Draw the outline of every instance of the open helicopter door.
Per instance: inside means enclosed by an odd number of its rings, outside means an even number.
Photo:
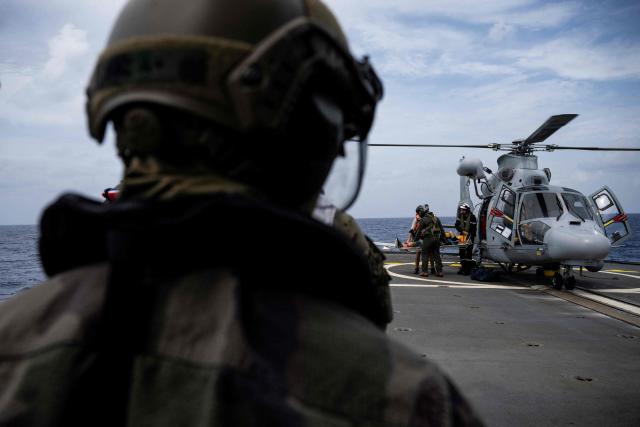
[[[487,233],[487,239],[490,244],[495,244],[497,240],[510,246],[514,246],[515,226],[516,194],[513,190],[502,182],[495,193],[499,195],[491,207],[488,213],[487,222],[489,225],[489,229]]]
[[[594,193],[590,195],[590,201],[592,202],[594,209],[598,214],[599,219],[605,233],[613,245],[620,245],[630,237],[631,231],[628,221],[628,217],[625,213],[615,195],[608,187],[605,186]]]

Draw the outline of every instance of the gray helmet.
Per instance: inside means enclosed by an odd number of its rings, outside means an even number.
[[[87,90],[87,105],[90,133],[97,141],[102,141],[107,123],[116,109],[130,103],[153,103],[184,110],[240,132],[262,129],[278,129],[286,126],[303,86],[312,81],[331,82],[342,96],[340,102],[344,116],[344,138],[365,139],[371,126],[376,104],[382,95],[382,85],[367,60],[357,61],[350,54],[345,37],[334,16],[320,0],[189,0],[178,6],[171,0],[131,0],[119,15],[105,49],[99,59]]]

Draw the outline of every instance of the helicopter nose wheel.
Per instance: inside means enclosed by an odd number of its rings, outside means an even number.
[[[564,286],[566,290],[573,290],[576,284],[576,280],[573,274],[573,270],[571,266],[564,266],[562,269],[562,273],[558,272],[555,273],[552,278],[552,285],[554,289],[559,290]]]
[[[552,278],[552,284],[553,288],[557,290],[561,290],[564,282],[563,276],[560,273],[556,272]]]

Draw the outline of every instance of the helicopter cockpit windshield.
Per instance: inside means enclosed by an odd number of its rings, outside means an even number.
[[[536,193],[531,193],[523,195],[520,213],[520,221],[526,221],[541,218],[556,218],[563,214],[563,208],[556,193],[548,192],[540,192]]]
[[[582,220],[583,222],[587,220],[594,220],[593,214],[590,208],[586,199],[582,194],[570,192],[563,192],[562,197],[564,201],[567,208],[572,215]]]
[[[564,210],[557,194],[552,192],[537,192],[523,195],[520,208],[519,224],[520,240],[522,244],[542,244],[544,240],[544,236],[551,227],[540,219],[549,218],[557,219],[563,214]]]

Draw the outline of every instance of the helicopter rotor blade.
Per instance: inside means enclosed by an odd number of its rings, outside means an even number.
[[[368,144],[368,146],[379,147],[438,147],[445,148],[449,147],[468,148],[481,148],[497,150],[500,149],[500,144],[473,145],[467,145],[445,144]]]
[[[547,145],[543,147],[546,151],[563,150],[575,150],[598,151],[640,151],[640,148],[615,147],[584,147],[586,146],[578,147],[574,147],[551,145]]]
[[[559,129],[567,124],[579,115],[576,114],[564,114],[560,115],[555,115],[548,118],[542,125],[523,141],[523,145],[527,145],[544,141]]]

